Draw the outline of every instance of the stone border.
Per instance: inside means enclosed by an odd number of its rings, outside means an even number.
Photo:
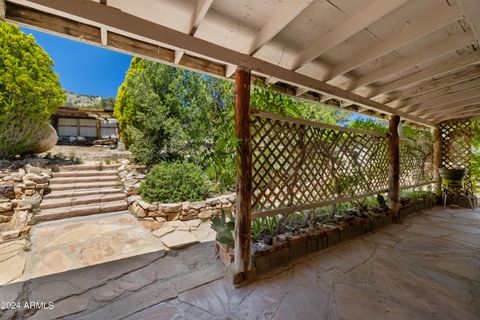
[[[203,201],[193,202],[167,203],[161,203],[157,202],[151,203],[142,200],[140,196],[136,196],[136,198],[129,197],[130,212],[137,217],[141,219],[146,218],[162,218],[163,221],[171,221],[178,220],[185,221],[199,219],[205,220],[210,219],[214,216],[219,216],[222,212],[231,213],[234,211],[235,201],[235,194],[227,194],[207,199]]]
[[[7,231],[2,232],[0,242],[10,240],[28,234],[30,227],[27,223],[33,222],[34,213],[39,211],[39,207],[44,195],[49,189],[50,181],[52,174],[52,170],[48,168],[43,168],[27,164],[22,168],[15,170],[5,169],[0,171],[0,223],[9,223]]]

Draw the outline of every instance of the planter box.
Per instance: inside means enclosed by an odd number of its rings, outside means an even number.
[[[297,259],[307,256],[307,255],[337,244],[342,241],[370,232],[381,227],[392,223],[392,216],[379,214],[370,218],[362,219],[358,218],[340,225],[328,225],[309,234],[300,234],[283,241],[275,241],[272,246],[254,251],[253,256],[253,263],[256,269],[256,274],[262,274],[291,261]],[[427,199],[416,204],[407,204],[399,210],[400,217],[404,217],[435,206],[435,201],[431,199]],[[233,257],[224,250],[220,245],[219,254],[223,262],[225,260],[229,263],[233,262]]]

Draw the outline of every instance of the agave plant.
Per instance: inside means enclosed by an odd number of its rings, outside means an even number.
[[[229,216],[229,218],[227,221],[227,215],[223,210],[221,215],[212,219],[211,227],[217,232],[217,241],[223,244],[233,244],[234,242],[235,222],[233,217]]]

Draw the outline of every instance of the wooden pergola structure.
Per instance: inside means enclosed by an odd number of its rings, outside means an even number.
[[[140,0],[136,1],[116,0],[0,0],[0,19],[95,45],[235,81],[236,85],[235,113],[236,133],[241,142],[238,148],[240,156],[238,182],[235,272],[245,278],[251,268],[250,254],[252,178],[249,89],[252,81],[257,80],[270,84],[277,90],[285,94],[389,120],[388,151],[388,181],[389,199],[394,212],[398,211],[400,170],[398,124],[403,122],[435,129],[435,177],[438,182],[438,170],[442,162],[440,124],[453,120],[465,120],[480,116],[480,2],[476,0],[372,0],[365,1],[325,0],[254,1],[250,0]]]

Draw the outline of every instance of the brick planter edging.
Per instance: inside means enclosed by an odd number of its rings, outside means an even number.
[[[357,217],[354,221],[345,222],[339,225],[327,225],[327,226],[307,234],[296,235],[284,241],[280,241],[276,242],[267,248],[256,250],[253,254],[253,263],[256,269],[257,275],[262,274],[270,270],[281,266],[289,262],[335,245],[342,241],[351,239],[379,228],[392,223],[392,217],[388,215],[381,215],[363,219]],[[429,199],[412,204],[408,204],[399,210],[400,219],[427,209],[432,208],[435,204],[434,200]]]

